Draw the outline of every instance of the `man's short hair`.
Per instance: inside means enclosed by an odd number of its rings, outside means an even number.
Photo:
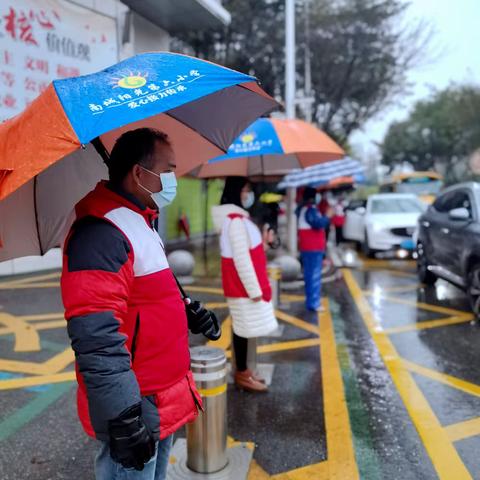
[[[107,163],[109,174],[109,178],[112,183],[121,183],[136,163],[148,169],[152,169],[154,165],[154,159],[155,145],[158,142],[171,147],[168,135],[158,130],[150,128],[140,128],[123,133],[117,140],[111,152],[110,157]]]

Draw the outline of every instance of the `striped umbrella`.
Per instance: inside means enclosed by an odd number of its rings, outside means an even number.
[[[291,187],[301,187],[306,186],[317,187],[332,181],[340,177],[353,177],[359,175],[363,175],[364,169],[362,165],[356,160],[347,157],[340,160],[328,162],[303,169],[296,169],[287,174],[278,185],[279,190]]]

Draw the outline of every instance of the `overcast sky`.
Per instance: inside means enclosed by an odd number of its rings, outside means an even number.
[[[474,83],[480,85],[480,0],[411,0],[411,6],[406,18],[414,20],[420,18],[424,18],[431,22],[435,31],[433,43],[435,49],[442,52],[435,63],[412,71],[409,76],[409,81],[415,84],[411,95],[398,101],[396,105],[378,116],[364,127],[364,131],[352,135],[351,141],[355,151],[360,158],[365,160],[373,155],[378,155],[378,151],[374,146],[375,141],[381,141],[389,125],[392,121],[405,119],[417,99],[428,98],[432,88],[443,89],[452,82],[461,83]]]

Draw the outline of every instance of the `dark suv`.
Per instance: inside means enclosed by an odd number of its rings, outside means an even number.
[[[417,246],[417,268],[420,281],[432,286],[438,278],[444,279],[465,290],[468,295],[474,315],[480,320],[480,183],[470,182],[454,186],[445,190],[419,219],[419,226]]]

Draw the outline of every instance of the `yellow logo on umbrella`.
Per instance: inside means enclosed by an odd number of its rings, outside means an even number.
[[[147,82],[147,74],[143,75],[140,73],[135,73],[130,72],[120,78],[118,77],[112,78],[112,82],[114,86],[114,88],[119,87],[127,89],[134,89],[143,87]]]
[[[253,142],[255,138],[255,134],[253,133],[245,133],[247,134],[242,135],[241,139],[242,143],[249,143]]]

